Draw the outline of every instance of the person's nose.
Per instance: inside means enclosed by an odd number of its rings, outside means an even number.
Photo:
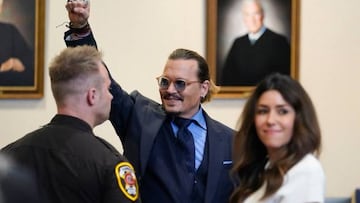
[[[250,22],[254,24],[258,21],[257,20],[256,16],[251,16],[250,21],[252,21]]]
[[[177,92],[177,90],[175,86],[175,83],[174,82],[170,82],[169,87],[167,89],[168,92],[173,92],[171,93],[176,92]]]
[[[274,111],[270,111],[267,117],[266,121],[268,125],[272,125],[276,123],[277,116],[275,112]]]

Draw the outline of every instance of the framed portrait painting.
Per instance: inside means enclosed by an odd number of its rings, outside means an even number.
[[[45,0],[0,0],[0,98],[5,99],[41,98],[43,94],[44,48],[44,38]]]
[[[278,72],[289,75],[295,79],[298,79],[298,54],[299,10],[299,0],[207,0],[207,51],[206,55],[214,82],[221,88],[216,98],[244,98],[248,96],[256,85],[266,76],[274,72]]]

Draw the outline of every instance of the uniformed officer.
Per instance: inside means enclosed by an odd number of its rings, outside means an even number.
[[[110,81],[107,71],[102,62],[102,55],[95,48],[88,46],[80,46],[73,48],[67,48],[54,58],[50,66],[49,71],[51,82],[51,87],[57,106],[57,113],[49,123],[5,147],[2,151],[14,159],[18,163],[28,168],[37,181],[37,186],[45,202],[124,202],[140,202],[138,186],[133,167],[115,148],[104,140],[94,135],[93,128],[107,120],[109,115],[112,96],[109,91]]]

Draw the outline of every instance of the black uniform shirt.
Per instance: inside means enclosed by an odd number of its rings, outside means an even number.
[[[119,152],[112,146],[104,140],[94,135],[90,126],[86,123],[78,118],[62,115],[56,115],[50,123],[37,130],[30,133],[13,143],[7,146],[2,150],[11,156],[19,163],[30,169],[34,174],[38,181],[39,189],[45,195],[48,202],[64,202],[68,203],[81,202],[139,202],[138,186],[133,168]]]

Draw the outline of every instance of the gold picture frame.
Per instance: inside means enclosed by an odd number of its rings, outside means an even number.
[[[221,85],[224,79],[220,77],[222,69],[225,60],[234,40],[242,36],[246,35],[246,31],[241,31],[245,29],[240,23],[236,25],[236,22],[241,22],[241,16],[240,12],[242,0],[207,0],[206,12],[207,20],[206,56],[210,69],[213,81],[220,87],[220,91],[214,98],[247,98],[256,84],[250,85]],[[266,28],[273,29],[272,25],[279,27],[285,32],[284,36],[287,36],[288,42],[290,46],[290,53],[288,54],[290,59],[289,66],[289,74],[293,79],[298,79],[298,75],[299,25],[299,8],[300,0],[289,0],[285,1],[273,0],[262,1],[264,9],[264,24]],[[275,9],[283,9],[279,11]],[[278,32],[276,28],[274,32]],[[238,33],[243,32],[242,35]]]
[[[5,31],[0,31],[0,38],[6,39],[14,42],[5,44],[9,44],[6,51],[10,50],[11,53],[0,55],[0,66],[8,70],[0,72],[0,99],[35,99],[43,97],[44,85],[44,48],[45,0],[3,0],[2,11],[0,14],[0,28],[12,33],[7,35]],[[24,69],[16,70],[14,64],[19,63],[14,61],[20,61],[23,65]],[[23,50],[23,47],[16,43],[22,41],[27,45]],[[5,63],[10,61],[8,57],[11,57],[11,63]],[[18,37],[18,38],[14,37],[10,38],[9,35]],[[24,49],[28,51],[25,55]],[[11,43],[12,45],[14,48],[9,47]],[[22,38],[21,40],[17,39]]]

